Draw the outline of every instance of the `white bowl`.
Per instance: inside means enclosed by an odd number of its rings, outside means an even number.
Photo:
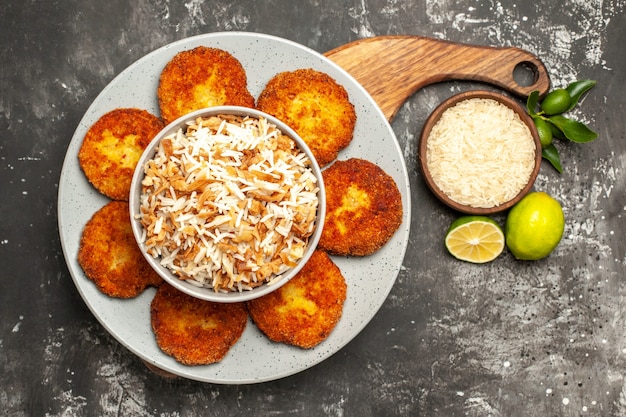
[[[133,176],[129,198],[131,224],[134,235],[144,256],[153,269],[168,283],[180,290],[192,296],[202,299],[215,302],[242,302],[263,296],[279,288],[296,275],[308,260],[316,248],[322,231],[325,214],[325,193],[321,170],[309,148],[296,132],[284,123],[276,118],[263,112],[250,108],[235,106],[217,106],[192,112],[172,122],[159,132],[144,151],[138,163]],[[213,288],[197,286],[181,279],[160,263],[160,258],[155,258],[147,252],[141,237],[145,229],[139,219],[140,198],[142,193],[142,187],[141,183],[144,178],[144,166],[148,160],[152,159],[161,140],[182,128],[185,129],[188,121],[192,121],[200,117],[208,117],[217,115],[236,115],[263,118],[276,126],[284,134],[292,139],[311,161],[311,168],[318,182],[318,204],[315,230],[309,238],[304,254],[297,264],[280,275],[270,284],[265,283],[253,289],[249,290],[226,292],[216,292]]]

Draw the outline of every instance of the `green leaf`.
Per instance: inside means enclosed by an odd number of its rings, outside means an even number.
[[[582,95],[593,87],[597,82],[593,80],[579,80],[568,85],[566,89],[570,95],[572,99],[572,101],[570,105],[566,111],[573,109],[577,104]]]
[[[552,144],[542,148],[542,157],[551,163],[554,168],[560,173],[562,173],[562,168],[558,151],[554,144]]]
[[[527,109],[528,113],[532,116],[536,115],[536,111],[535,111],[538,105],[539,99],[539,90],[534,90],[536,91],[532,91],[528,97],[526,105],[527,105]]]
[[[597,138],[598,135],[587,127],[587,126],[580,122],[572,120],[560,115],[555,115],[548,118],[549,121],[562,131],[566,138],[574,142],[581,143],[589,142]]]
[[[553,136],[554,137],[560,139],[566,139],[564,133],[556,126],[552,123],[551,123],[549,119],[546,119],[551,129]]]

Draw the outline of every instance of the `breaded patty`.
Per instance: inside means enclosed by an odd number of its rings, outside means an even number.
[[[326,195],[326,214],[324,226],[318,247],[336,255],[364,256],[374,253],[388,241],[401,224],[403,212],[401,195],[394,180],[378,166],[366,160],[354,158],[343,161],[338,161],[322,172]]]
[[[112,297],[123,298],[131,298],[136,296],[149,286],[159,286],[163,279],[151,268],[141,253],[133,235],[131,227],[128,202],[112,201],[97,211],[87,223],[82,233],[78,255],[78,261],[88,278],[93,281],[101,292]]]
[[[298,133],[311,149],[319,165],[324,166],[336,159],[339,151],[348,146],[352,139],[356,121],[356,113],[353,105],[349,100],[348,92],[331,77],[324,73],[311,69],[300,69],[292,72],[283,72],[276,75],[269,81],[257,100],[257,108],[282,120]]]
[[[165,122],[169,123],[179,117],[198,109],[221,105],[236,105],[254,108],[254,98],[247,89],[247,77],[244,69],[240,62],[228,52],[220,49],[200,46],[190,50],[180,52],[171,59],[161,73],[157,92],[161,115]]]
[[[344,278],[339,269],[325,252],[316,250],[310,259],[295,277],[278,289],[262,297],[246,302],[251,317],[257,326],[269,339],[307,349],[317,345],[328,337],[338,322],[342,314],[347,288]]]
[[[214,363],[223,359],[229,350],[238,340],[246,327],[248,314],[244,303],[216,303],[195,298],[180,291],[165,282],[159,287],[155,296],[151,303],[151,323],[157,343],[163,352],[171,356],[177,361],[185,365],[204,365]]]
[[[127,201],[130,190],[130,185],[135,167],[142,153],[153,138],[164,126],[160,119],[144,110],[135,108],[119,108],[106,113],[90,127],[86,134],[78,154],[80,166],[88,179],[98,191],[112,199]]]

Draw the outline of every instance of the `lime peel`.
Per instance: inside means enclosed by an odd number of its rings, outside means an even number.
[[[565,223],[564,215],[560,203],[544,191],[529,193],[510,210],[507,216],[505,227],[506,245],[515,258],[522,260],[537,260],[547,257],[556,247],[562,239]]]
[[[505,238],[502,230],[498,223],[486,216],[464,216],[455,220],[450,226],[445,237],[445,246],[452,256],[460,260],[473,263],[484,263],[492,261],[502,253],[505,245]]]

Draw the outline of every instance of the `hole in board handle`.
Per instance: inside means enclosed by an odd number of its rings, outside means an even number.
[[[513,74],[513,78],[516,83],[520,86],[525,87],[529,87],[536,83],[539,78],[539,74],[538,67],[533,63],[528,61],[524,61],[519,63],[514,67]]]

